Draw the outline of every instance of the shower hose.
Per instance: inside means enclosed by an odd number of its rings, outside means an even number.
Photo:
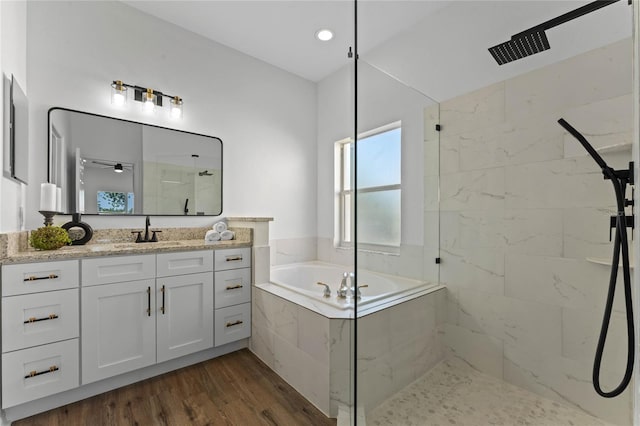
[[[617,211],[612,266],[604,314],[595,356],[592,379],[595,390],[602,397],[611,398],[620,395],[629,384],[632,377],[635,352],[635,337],[629,255],[629,247],[627,235],[627,219],[625,211],[625,196],[626,186],[634,172],[630,166],[628,173],[620,174],[606,164],[602,158],[581,134],[564,120],[560,119],[558,123],[562,126],[578,140],[601,168],[605,178],[611,180],[615,193],[617,205]],[[620,384],[609,392],[602,390],[600,382],[600,372],[603,353],[612,313],[620,259],[622,252],[622,267],[626,314],[628,348],[625,374]]]

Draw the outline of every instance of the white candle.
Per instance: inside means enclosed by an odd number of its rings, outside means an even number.
[[[62,188],[58,187],[56,189],[56,212],[62,212]]]
[[[56,211],[56,185],[49,183],[42,183],[41,186],[40,207],[40,211]]]

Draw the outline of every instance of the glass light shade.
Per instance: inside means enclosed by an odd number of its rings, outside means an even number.
[[[127,87],[123,85],[122,81],[116,80],[118,81],[113,82],[111,86],[111,103],[116,106],[121,106],[125,104],[127,100]]]
[[[147,89],[147,91],[143,93],[142,94],[142,107],[143,111],[148,112],[153,112],[155,111],[156,103],[156,95],[154,94],[152,89]]]
[[[183,101],[180,97],[176,96],[171,99],[170,104],[170,112],[171,118],[180,119],[183,117]]]

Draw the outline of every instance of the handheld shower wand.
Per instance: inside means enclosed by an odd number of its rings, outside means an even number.
[[[626,185],[634,185],[634,166],[632,161],[629,165],[629,170],[615,170],[608,166],[604,160],[582,135],[562,118],[557,122],[580,142],[590,155],[601,168],[605,179],[609,179],[613,183],[617,204],[617,215],[612,217],[611,226],[616,228],[611,272],[608,292],[602,326],[597,346],[593,369],[593,384],[597,393],[603,397],[611,398],[620,395],[628,386],[632,376],[635,350],[632,293],[631,285],[628,241],[626,227],[633,227],[633,216],[627,217],[625,211],[626,206],[633,205],[633,201],[625,198]],[[621,251],[622,253],[623,275],[626,312],[628,345],[627,363],[624,376],[620,384],[610,392],[603,391],[600,385],[600,371],[603,352],[611,317],[619,264]]]

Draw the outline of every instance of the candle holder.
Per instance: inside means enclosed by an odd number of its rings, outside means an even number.
[[[44,221],[44,225],[46,226],[50,226],[53,224],[53,220],[54,216],[59,212],[51,211],[42,211],[42,210],[38,212],[43,215],[45,219]]]

